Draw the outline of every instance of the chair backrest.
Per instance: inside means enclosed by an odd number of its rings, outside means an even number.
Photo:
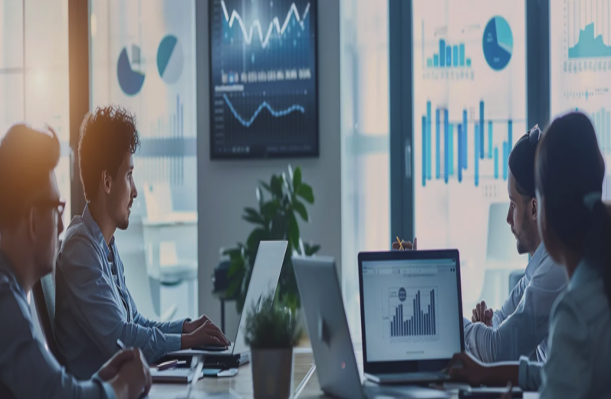
[[[55,339],[54,329],[55,307],[55,286],[52,274],[48,274],[42,278],[33,286],[33,295],[38,315],[47,346],[50,351],[61,365],[64,363],[58,349]]]

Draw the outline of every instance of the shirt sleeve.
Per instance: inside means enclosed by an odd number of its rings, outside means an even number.
[[[115,394],[110,385],[100,380],[79,381],[67,374],[52,355],[43,347],[42,343],[33,337],[31,326],[24,317],[16,300],[11,291],[0,293],[0,318],[12,321],[0,328],[0,340],[3,344],[3,348],[0,352],[0,380],[13,394],[17,398],[36,398],[69,399],[88,398],[115,399]]]
[[[74,299],[71,304],[75,319],[101,351],[109,358],[118,350],[116,342],[119,338],[126,346],[140,348],[149,363],[154,362],[169,352],[179,350],[181,346],[181,337],[177,334],[166,334],[158,328],[146,326],[133,322],[126,322],[124,315],[124,306],[120,299],[116,297],[112,288],[113,281],[111,277],[104,274],[100,260],[91,243],[84,237],[75,236],[70,240],[64,243],[60,266],[66,281],[68,289]]]
[[[535,274],[530,282],[526,287],[523,295],[513,314],[508,315],[506,319],[497,327],[488,327],[481,323],[475,323],[465,328],[465,344],[469,352],[481,361],[490,362],[516,360],[524,355],[528,357],[548,335],[549,315],[554,302],[566,285],[566,280],[563,276],[561,268],[548,270],[544,273]],[[505,308],[510,309],[511,305]]]
[[[543,367],[542,382],[540,393],[540,399],[564,399],[579,399],[586,398],[591,385],[592,374],[589,362],[590,357],[586,323],[580,315],[576,308],[570,305],[565,296],[557,305],[552,313],[550,328],[550,348],[547,360]]]
[[[521,301],[527,286],[528,282],[525,274],[512,290],[509,296],[502,306],[498,311],[494,312],[493,321],[493,327],[498,328],[507,317],[515,312]]]
[[[527,391],[537,391],[541,385],[541,373],[542,367],[541,363],[531,361],[527,356],[521,356],[519,364],[519,385],[522,390]]]

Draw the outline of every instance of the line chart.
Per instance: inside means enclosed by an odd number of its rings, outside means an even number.
[[[268,109],[272,116],[276,117],[276,118],[288,115],[293,112],[300,112],[305,115],[305,110],[303,106],[295,104],[284,110],[277,111],[272,108],[270,104],[265,101],[261,104],[253,114],[249,120],[245,120],[237,111],[227,96],[228,95],[223,95],[224,100],[237,120],[245,127],[250,127],[264,108]]]
[[[296,6],[293,2],[281,27],[278,17],[274,17],[270,24],[265,37],[263,36],[263,32],[260,21],[258,19],[253,22],[249,30],[248,31],[241,17],[236,10],[232,10],[230,17],[224,1],[220,1],[225,19],[228,23],[228,24],[231,29],[236,20],[239,24],[243,34],[245,43],[251,45],[253,36],[256,30],[258,33],[262,48],[265,49],[269,43],[269,41],[275,27],[279,36],[282,36],[286,30],[290,21],[292,15],[294,14],[302,30],[305,29],[304,21],[308,16],[310,8],[310,3],[308,3],[301,18]]]

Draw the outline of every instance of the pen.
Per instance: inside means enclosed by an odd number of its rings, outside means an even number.
[[[401,250],[405,250],[404,249],[402,245],[402,243],[398,236],[396,237],[398,244],[399,242],[400,248]]]
[[[122,350],[126,349],[125,348],[125,345],[123,343],[120,339],[117,339],[116,343],[118,347]]]

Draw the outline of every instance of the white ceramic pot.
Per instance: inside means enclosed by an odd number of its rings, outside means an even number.
[[[251,348],[251,363],[253,382],[254,399],[288,399],[291,395],[293,372],[293,348],[277,349],[257,349]]]

